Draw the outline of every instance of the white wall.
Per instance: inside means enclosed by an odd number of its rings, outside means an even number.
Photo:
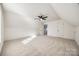
[[[59,19],[59,17],[56,13],[55,11],[50,4],[46,3],[17,3],[19,4],[15,3],[4,3],[3,5],[5,10],[8,11],[6,10],[17,13],[25,17],[29,16],[29,17],[33,19],[37,16],[41,14],[47,15],[48,17],[47,21],[48,20],[54,20]]]
[[[2,16],[1,11],[1,4],[0,7],[0,44],[1,42],[1,14]]]
[[[79,26],[74,29],[76,29],[75,38],[75,39],[79,46]]]
[[[42,30],[42,27],[40,26],[44,25],[43,24],[38,27],[38,26],[40,23],[39,24],[35,23],[37,21],[34,21],[34,17],[35,19],[36,17],[37,16],[41,13],[47,15],[48,15],[48,20],[52,20],[51,21],[60,19],[60,17],[65,20],[66,20],[74,25],[78,25],[79,24],[78,17],[78,13],[77,15],[78,11],[78,7],[77,9],[78,5],[76,4],[53,4],[52,3],[53,7],[49,4],[41,4],[43,3],[39,4],[32,4],[34,3],[30,4],[26,4],[28,3],[22,4],[19,3],[19,4],[14,3],[16,4],[11,3],[13,4],[9,3],[11,4],[6,3],[4,4],[3,5],[4,9],[5,13],[4,11],[5,15],[5,36],[6,40],[17,39],[21,37],[23,37],[27,36],[27,34],[39,32],[41,30]],[[70,30],[66,30],[69,32],[65,33],[65,35],[69,35],[67,37],[69,36],[69,37],[72,37],[72,33],[70,36],[71,31],[71,30],[74,31],[72,30],[73,28],[72,26],[71,29]],[[61,30],[63,26],[62,27],[62,23],[60,27],[61,32],[60,30],[61,35],[63,35],[63,30]],[[54,29],[53,33],[55,34],[56,32],[54,31],[57,31],[55,30],[60,31],[58,30],[54,28],[53,31]],[[69,28],[67,24],[66,26],[68,27],[64,29],[70,28],[70,26]],[[52,27],[54,27],[57,25],[52,25]],[[50,33],[52,30],[51,28],[51,30]],[[41,27],[41,29],[39,28]]]
[[[26,4],[22,4],[18,3],[20,4],[13,3],[15,4],[11,4],[5,3],[7,4],[3,4],[5,16],[5,40],[9,40],[21,38],[21,37],[25,37],[30,34],[35,34],[33,33],[38,34],[40,33],[41,34],[43,33],[39,31],[41,30],[42,32],[43,28],[43,23],[42,25],[40,21],[39,23],[34,20],[34,18],[36,18],[39,14],[40,16],[40,13],[47,15],[48,15],[48,20],[52,20],[53,19],[54,20],[59,19],[59,18],[55,12],[51,7],[50,4],[41,4],[43,3],[39,4],[30,4],[24,3]]]
[[[42,24],[39,22],[38,24],[37,22],[33,20],[33,21],[29,19],[31,18],[26,17],[26,19],[19,15],[15,13],[11,12],[7,13],[9,12],[5,12],[5,40],[9,40],[16,39],[20,38],[25,37],[31,34],[38,34],[40,30],[39,28],[41,27],[42,28]],[[29,20],[30,21],[27,20],[28,18]],[[41,30],[42,30],[43,29],[41,29]]]
[[[5,12],[5,40],[9,40],[16,39],[20,38],[25,37],[32,34],[43,34],[39,32],[41,31],[39,30],[43,30],[43,24],[40,22],[32,20],[34,21],[32,21],[31,22],[30,18],[26,17],[26,19],[19,15],[15,13],[11,13],[13,12],[9,13],[11,12],[7,13],[9,12]],[[30,21],[26,20],[29,19]],[[40,27],[41,27],[41,28],[40,29]]]
[[[56,20],[58,21],[54,21],[48,22],[48,26],[47,30],[48,32],[48,36],[52,36],[65,38],[70,39],[74,39],[74,35],[75,29],[74,31],[75,27],[74,26],[63,20]]]
[[[4,21],[3,16],[3,12],[2,9],[3,11],[2,6],[0,3],[0,53],[1,51],[4,40]]]
[[[79,24],[79,4],[75,3],[53,3],[51,4],[52,6],[60,17],[62,18],[60,19],[63,19],[69,22],[74,25],[78,26]]]
[[[65,31],[64,35],[66,36],[63,37],[67,38],[68,36],[69,39],[73,39],[74,41],[75,37],[75,26],[74,26],[69,23],[65,21],[64,24],[64,33]]]
[[[1,4],[0,6],[0,54],[1,52]]]

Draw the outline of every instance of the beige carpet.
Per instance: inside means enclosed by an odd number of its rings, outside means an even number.
[[[4,44],[2,51],[2,54],[0,55],[7,56],[73,56],[78,55],[78,47],[75,41],[74,40],[70,40],[66,39],[53,37],[45,36],[39,36],[33,39],[33,40],[26,44],[23,44],[23,40],[28,40],[26,39],[21,39],[13,40],[5,41]]]

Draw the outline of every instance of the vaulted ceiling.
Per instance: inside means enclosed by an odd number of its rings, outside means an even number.
[[[27,16],[33,19],[40,15],[41,14],[48,16],[48,20],[54,20],[59,19],[59,18],[55,11],[50,4],[38,3],[28,3],[30,4],[26,3],[17,3],[19,4],[15,3],[13,4],[3,4],[3,6],[6,12],[8,11],[12,12],[14,12],[23,16],[27,17]],[[8,13],[9,13],[10,12],[8,12]]]
[[[77,4],[73,3],[61,3],[63,4],[59,3],[57,4],[51,4],[52,6],[60,17],[64,20],[65,20],[74,25],[78,26],[79,24],[79,4],[75,3]]]
[[[41,14],[49,16],[48,17],[48,21],[54,20],[58,20],[61,19],[65,20],[74,25],[78,26],[79,24],[79,5],[78,4],[64,3],[63,4],[59,3],[61,4],[57,3],[59,4],[53,3],[49,4],[51,3],[4,3],[3,6],[5,12],[9,20],[9,14],[11,17],[11,13],[19,14],[18,15],[18,17],[22,17],[23,19],[22,20],[26,21],[27,18],[28,21],[32,21],[30,20],[34,21],[32,20],[37,17],[37,16]]]

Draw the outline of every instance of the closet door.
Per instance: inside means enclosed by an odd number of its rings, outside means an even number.
[[[57,22],[57,29],[58,37],[63,37],[64,35],[64,22],[61,20]]]
[[[70,24],[66,22],[64,24],[64,38],[73,39],[74,39],[75,29],[75,27]]]
[[[73,26],[65,21],[61,20],[63,21],[58,21],[57,31],[58,33],[58,37],[60,37],[70,39],[74,39],[74,26]]]
[[[65,38],[70,39],[74,39],[74,32],[75,34],[74,29],[75,29],[74,26],[73,26],[65,21],[63,20],[56,20],[58,21],[53,21],[48,23],[47,31],[49,36],[52,36]]]
[[[57,37],[58,35],[57,29],[59,28],[57,28],[58,24],[57,26],[58,21],[54,21],[46,23],[48,24],[47,31],[47,35],[49,36],[53,36]]]

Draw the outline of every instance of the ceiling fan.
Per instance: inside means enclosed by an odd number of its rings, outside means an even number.
[[[46,20],[48,16],[43,15],[41,15],[39,16],[37,17],[43,20]]]

